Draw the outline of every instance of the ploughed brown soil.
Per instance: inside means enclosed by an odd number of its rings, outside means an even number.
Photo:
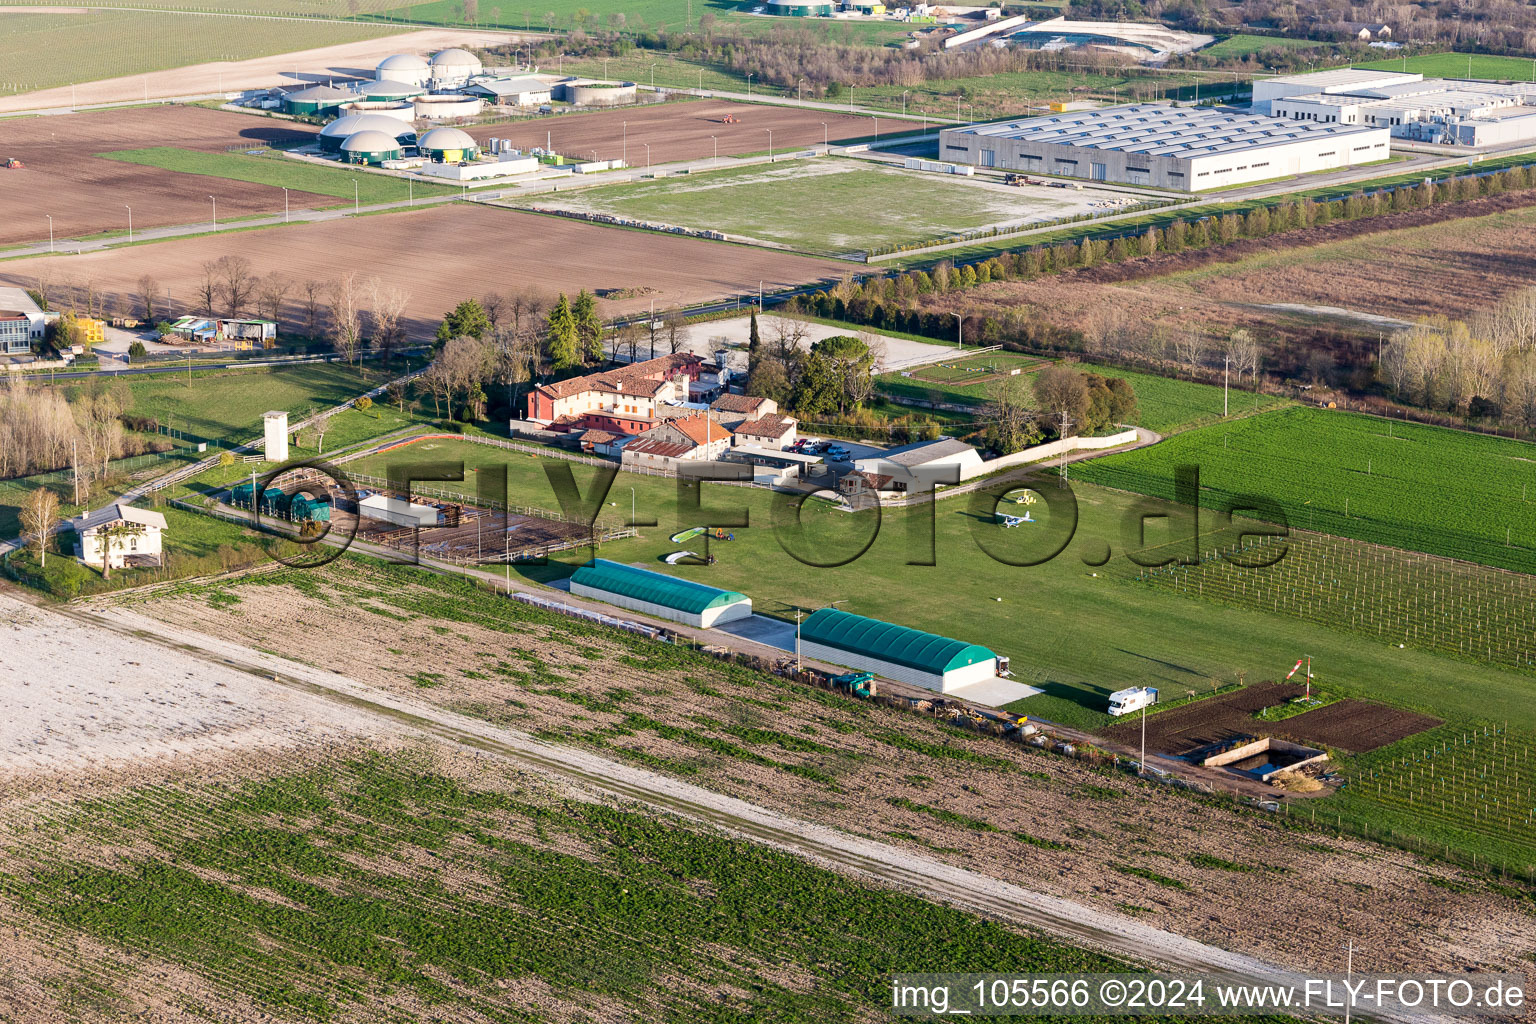
[[[1536,922],[1517,902],[1477,882],[1446,883],[1457,871],[1407,854],[1284,824],[1266,815],[1232,813],[1154,786],[1027,747],[954,729],[934,719],[805,689],[785,680],[711,664],[681,666],[669,648],[594,635],[577,626],[547,625],[516,610],[454,604],[455,619],[441,619],[444,595],[363,564],[340,563],[301,575],[302,588],[278,579],[230,585],[216,598],[208,591],[131,600],[131,610],[177,626],[276,652],[377,687],[560,742],[581,745],[764,806],[914,849],[1046,893],[1141,917],[1163,928],[1297,967],[1334,968],[1339,946],[1352,935],[1370,970],[1412,963],[1416,969],[1529,968],[1522,952],[1536,944]],[[1252,687],[1242,695],[1272,704],[1291,689]],[[1212,857],[1244,868],[1217,868]]]
[[[1145,722],[1147,751],[1180,756],[1212,744],[1255,733],[1255,727],[1268,724],[1259,722],[1252,717],[1255,712],[1280,704],[1304,692],[1302,687],[1284,683],[1261,683],[1181,707],[1149,715]],[[1139,742],[1142,726],[1140,719],[1131,715],[1131,720],[1106,730],[1105,735],[1118,742]],[[1167,694],[1170,700],[1181,695]]]
[[[52,215],[55,238],[126,230],[130,206],[134,229],[191,223],[211,217],[210,192],[217,195],[220,221],[283,210],[284,195],[280,187],[205,177],[102,158],[98,153],[156,147],[170,147],[218,153],[236,145],[258,146],[307,138],[315,131],[303,125],[199,107],[166,106],[82,112],[74,114],[6,120],[0,135],[0,159],[15,157],[27,165],[21,170],[0,170],[0,244],[48,239],[48,215]],[[337,204],[336,198],[291,190],[291,203],[296,207]]]
[[[754,106],[719,100],[692,100],[568,115],[516,123],[473,126],[465,129],[482,143],[489,138],[509,139],[519,148],[552,146],[555,151],[584,159],[593,155],[602,160],[625,158],[631,166],[644,167],[648,143],[652,163],[713,158],[717,139],[719,156],[766,152],[771,129],[774,152],[822,144],[824,137],[830,142],[876,135],[875,119],[830,111],[782,106]],[[910,128],[906,123],[884,118],[880,123],[881,132]],[[721,123],[727,113],[738,119],[732,123]]]
[[[131,304],[141,274],[150,273],[178,304],[192,305],[205,262],[231,253],[246,257],[256,275],[279,273],[298,284],[310,278],[327,283],[350,271],[361,281],[375,277],[410,294],[403,321],[413,338],[431,337],[446,311],[463,298],[496,292],[540,291],[549,295],[586,288],[604,296],[599,305],[604,316],[667,308],[757,292],[760,283],[769,292],[809,281],[838,279],[848,264],[673,235],[630,231],[482,205],[458,203],[380,215],[260,229],[229,236],[203,236],[80,255],[30,258],[0,264],[0,281],[29,287],[42,274],[56,283],[92,281],[99,292]],[[288,324],[301,322],[297,286],[283,314]]]
[[[1331,747],[1356,753],[1367,752],[1442,724],[1442,719],[1355,699],[1347,699],[1273,724],[1290,734]]]

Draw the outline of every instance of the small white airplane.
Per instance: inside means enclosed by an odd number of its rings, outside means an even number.
[[[1004,528],[1013,528],[1028,523],[1032,523],[1036,522],[1028,512],[1023,517],[998,513],[998,520]]]

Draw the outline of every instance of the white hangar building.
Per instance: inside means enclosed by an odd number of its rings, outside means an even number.
[[[989,168],[1190,191],[1272,179],[1378,161],[1389,157],[1389,131],[1383,128],[1289,120],[1217,108],[1190,108],[1137,104],[944,129],[941,133],[941,159]]]

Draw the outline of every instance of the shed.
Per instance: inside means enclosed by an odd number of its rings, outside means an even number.
[[[710,627],[718,623],[749,617],[751,613],[751,600],[742,594],[603,559],[594,559],[591,563],[576,570],[570,580],[571,593],[577,596],[590,597],[633,610],[700,628]]]
[[[876,673],[884,677],[944,692],[991,679],[998,673],[998,657],[993,651],[973,643],[929,633],[827,607],[815,612],[801,624],[799,638],[800,650],[805,656]]]

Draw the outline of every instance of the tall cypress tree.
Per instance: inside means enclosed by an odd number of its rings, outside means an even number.
[[[749,376],[756,368],[760,350],[760,338],[759,327],[755,307],[753,307],[750,316],[749,326],[748,365],[748,372]]]
[[[557,371],[580,365],[581,357],[580,341],[576,321],[567,296],[561,292],[557,303],[548,315],[546,334],[546,350],[552,366]]]
[[[601,360],[603,352],[602,345],[603,323],[597,312],[594,294],[583,288],[578,294],[571,306],[572,313],[578,337],[578,346],[580,358],[584,361],[595,362]]]

